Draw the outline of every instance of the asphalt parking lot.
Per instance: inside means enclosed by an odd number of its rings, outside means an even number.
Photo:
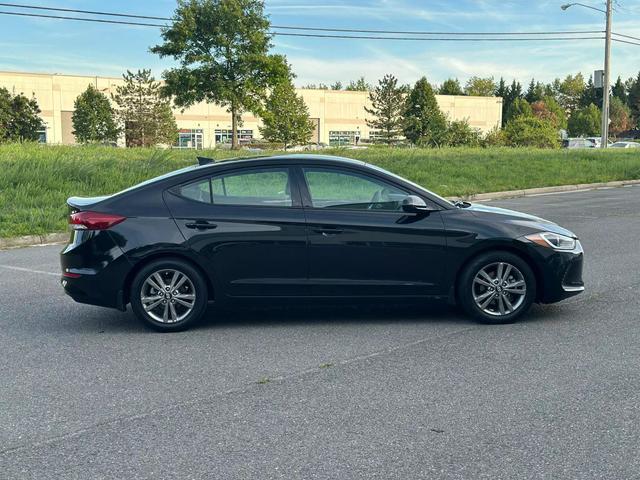
[[[535,306],[524,322],[503,326],[480,326],[445,306],[433,305],[422,308],[309,308],[216,312],[196,329],[175,335],[149,332],[131,314],[76,304],[62,293],[58,277],[58,245],[0,251],[0,479],[194,478],[229,479],[412,479],[416,478],[505,479],[528,478],[563,479],[640,479],[640,259],[640,186],[505,200],[493,204],[537,214],[568,227],[580,236],[586,252],[586,293],[554,306]]]

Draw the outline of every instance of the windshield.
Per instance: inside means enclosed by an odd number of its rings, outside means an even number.
[[[446,199],[418,184],[391,172],[378,166],[370,164],[367,164],[367,166],[380,172],[382,172],[404,182],[408,183],[413,186],[421,190],[427,191],[430,194],[447,205],[454,206],[453,203]]]

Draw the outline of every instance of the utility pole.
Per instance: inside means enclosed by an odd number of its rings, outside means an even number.
[[[609,110],[610,70],[611,39],[612,11],[612,0],[607,0],[606,15],[605,55],[604,76],[603,89],[602,114],[602,120],[601,131],[602,135],[601,142],[601,148],[608,148],[609,117]]]

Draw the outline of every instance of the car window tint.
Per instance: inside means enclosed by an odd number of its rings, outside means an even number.
[[[394,211],[402,211],[402,202],[409,193],[383,181],[367,176],[341,170],[305,168],[304,173],[311,197],[312,206],[316,208],[351,209]]]
[[[181,196],[194,200],[201,202],[210,203],[211,201],[211,187],[209,179],[201,180],[185,185],[179,187],[178,192]]]
[[[240,172],[212,178],[213,203],[221,205],[245,205],[268,206],[280,206],[291,207],[292,203],[289,180],[288,169],[265,169],[263,170],[253,170],[249,172]]]

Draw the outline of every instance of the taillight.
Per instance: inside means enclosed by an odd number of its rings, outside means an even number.
[[[119,215],[87,211],[79,211],[81,212],[72,213],[69,217],[69,223],[74,230],[105,230],[125,220],[127,218]]]

